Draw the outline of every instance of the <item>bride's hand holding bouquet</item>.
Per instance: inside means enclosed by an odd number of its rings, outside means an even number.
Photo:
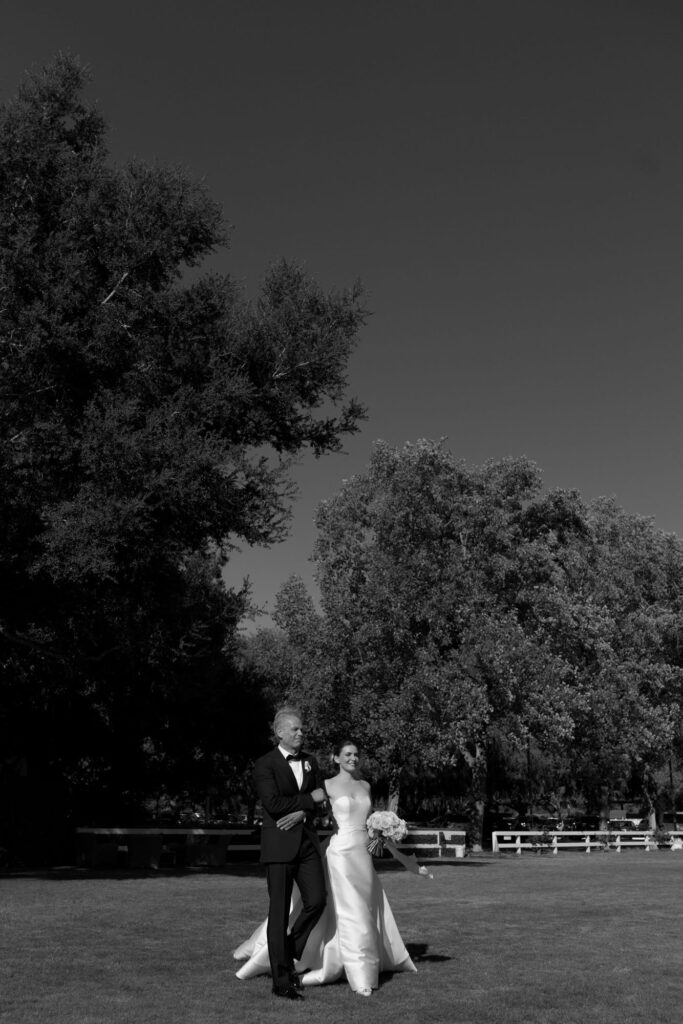
[[[373,856],[381,856],[384,851],[386,840],[395,844],[400,842],[406,836],[408,829],[405,821],[397,816],[394,812],[384,810],[374,812],[368,817],[366,825],[369,837],[368,850]]]
[[[420,866],[415,857],[408,857],[398,850],[396,844],[401,842],[408,832],[407,823],[393,812],[385,811],[374,811],[368,818],[366,824],[369,838],[368,849],[373,856],[382,856],[385,846],[394,858],[404,865],[410,871],[423,877],[434,878],[425,866]]]

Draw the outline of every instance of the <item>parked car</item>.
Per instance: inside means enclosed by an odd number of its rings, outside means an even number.
[[[600,827],[600,820],[598,816],[594,815],[579,815],[566,818],[564,822],[564,829],[570,831],[598,831]]]
[[[531,815],[521,819],[516,827],[518,830],[529,831],[554,831],[561,830],[563,826],[557,817]]]
[[[191,827],[202,827],[205,823],[205,817],[201,812],[190,809],[184,809],[178,814],[177,818],[178,824]]]
[[[493,811],[486,811],[484,815],[482,834],[483,843],[488,846],[491,842],[491,836],[494,831],[503,831],[507,829],[513,830],[521,830],[522,826],[519,824],[514,812],[508,813]]]

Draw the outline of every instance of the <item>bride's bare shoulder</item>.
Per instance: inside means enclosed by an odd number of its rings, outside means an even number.
[[[324,780],[324,787],[327,791],[328,795],[333,796],[337,790],[336,777]]]

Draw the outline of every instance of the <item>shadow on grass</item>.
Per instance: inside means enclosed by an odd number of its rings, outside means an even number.
[[[449,961],[453,958],[446,955],[433,953],[433,954],[428,953],[429,946],[425,943],[408,943],[406,947],[412,959],[416,964],[430,962],[435,963]]]
[[[177,877],[187,877],[199,875],[223,875],[241,877],[266,878],[263,866],[257,863],[242,863],[216,867],[205,866],[162,868],[158,869],[146,868],[82,868],[71,866],[9,872],[0,872],[0,878],[35,878],[55,881],[92,880],[102,879],[111,880],[158,879]]]
[[[428,952],[429,946],[425,943],[407,943],[406,947],[411,958],[416,965],[428,963],[438,963],[450,961],[452,957],[446,955]],[[396,979],[397,975],[392,972],[381,972],[379,979],[379,989],[384,988],[392,983]]]
[[[495,862],[494,858],[488,858],[485,856],[476,855],[476,859],[472,858],[461,859],[456,861],[434,862],[424,862],[424,866],[430,871],[435,869],[440,872],[442,871],[461,870],[467,868],[479,868],[487,866]],[[390,872],[402,872],[406,870],[401,864],[392,859],[383,860],[374,862],[379,873]]]
[[[256,861],[232,862],[218,867],[205,865],[152,868],[131,868],[117,867],[83,868],[70,865],[30,870],[0,871],[0,878],[37,878],[58,881],[89,880],[102,879],[115,880],[146,879],[195,876],[201,874],[220,875],[249,878],[265,878],[265,867]],[[428,870],[446,871],[485,867],[491,864],[495,858],[484,857],[469,858],[452,862],[427,864]],[[378,873],[405,872],[404,867],[392,859],[375,860],[375,866]]]

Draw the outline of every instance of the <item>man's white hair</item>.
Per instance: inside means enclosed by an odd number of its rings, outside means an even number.
[[[275,738],[279,740],[279,731],[285,720],[293,717],[301,719],[301,715],[298,708],[291,706],[284,706],[276,711],[273,721],[272,727]]]

